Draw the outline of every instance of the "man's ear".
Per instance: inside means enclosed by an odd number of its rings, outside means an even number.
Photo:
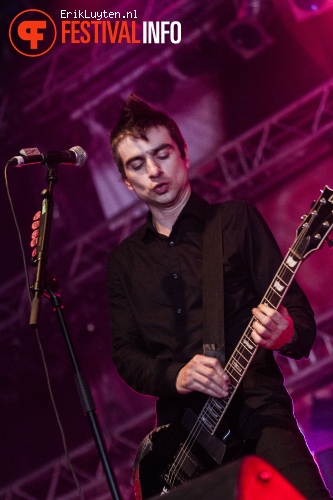
[[[188,147],[185,143],[184,149],[185,153],[185,160],[184,158],[186,167],[188,170],[190,165],[189,152]]]
[[[124,180],[124,182],[128,188],[129,190],[133,191],[133,188],[130,182],[127,178],[126,176],[123,180]]]

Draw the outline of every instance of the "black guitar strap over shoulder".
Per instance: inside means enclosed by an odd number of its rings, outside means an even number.
[[[203,236],[203,327],[204,331],[203,346],[203,353],[208,356],[215,357],[225,366],[224,316],[224,298],[223,275],[223,251],[222,238],[221,209],[221,205],[210,205],[207,210],[207,221],[205,230]]]

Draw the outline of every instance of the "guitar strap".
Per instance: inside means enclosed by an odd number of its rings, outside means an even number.
[[[203,329],[204,333],[203,344],[203,353],[205,355],[217,358],[224,367],[225,363],[224,319],[224,298],[223,275],[223,251],[222,238],[221,209],[221,205],[209,205],[207,212],[207,221],[203,236]]]

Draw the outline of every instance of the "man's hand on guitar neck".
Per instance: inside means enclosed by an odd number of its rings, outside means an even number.
[[[228,396],[229,378],[227,374],[222,367],[219,361],[215,358],[202,355],[195,355],[179,372],[176,382],[176,388],[179,394],[186,395],[193,391],[198,391],[207,395],[219,398]]]
[[[279,350],[292,341],[294,334],[294,326],[293,321],[286,308],[281,305],[277,311],[265,304],[261,304],[252,310],[253,315],[256,319],[253,324],[252,339],[259,345],[264,348],[271,350]]]

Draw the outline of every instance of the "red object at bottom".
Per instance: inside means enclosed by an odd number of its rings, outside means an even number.
[[[243,459],[240,466],[238,488],[237,500],[285,500],[305,500],[305,497],[298,492],[280,473],[269,464],[260,458],[255,456],[250,456]]]

